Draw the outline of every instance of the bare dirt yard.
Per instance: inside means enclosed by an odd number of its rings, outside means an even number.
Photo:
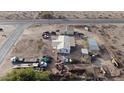
[[[0,19],[3,19],[1,20],[6,19],[13,20],[22,19],[20,20],[25,19],[35,19],[50,18],[61,18],[59,19],[64,18],[77,18],[75,19],[82,18],[124,18],[124,12],[122,11],[107,11],[109,12],[105,11],[1,11],[0,14]]]
[[[124,33],[123,28],[124,30],[124,25],[122,24],[117,24],[111,25],[108,24],[104,25],[89,25],[90,31],[85,30],[83,25],[79,26],[69,26],[73,28],[73,30],[84,34],[84,35],[89,37],[89,36],[95,39],[100,47],[103,45],[106,49],[103,53],[103,50],[101,53],[101,57],[97,59],[97,61],[91,64],[89,69],[87,70],[90,70],[90,68],[94,69],[94,67],[98,67],[96,66],[102,67],[112,76],[108,79],[111,80],[124,80],[124,74],[123,69],[124,71],[124,64],[123,66],[124,60]],[[58,30],[64,30],[66,29],[66,25],[34,25],[32,26],[31,26],[27,29],[24,32],[21,36],[18,41],[14,46],[4,61],[0,66],[0,76],[2,76],[6,74],[7,72],[11,70],[13,66],[10,60],[11,57],[16,56],[21,57],[19,58],[24,58],[29,61],[34,61],[38,58],[42,57],[44,55],[49,55],[56,59],[57,55],[53,51],[51,44],[51,39],[47,40],[46,40],[42,38],[42,33],[46,31],[50,31],[49,32]],[[78,45],[77,50],[70,54],[70,57],[80,59],[82,57],[80,49],[82,48],[86,48],[88,47],[87,40],[85,39],[76,39],[76,44]],[[120,68],[118,68],[112,64],[111,59],[111,55],[116,55],[117,59],[119,58],[119,62],[121,62],[122,67]],[[51,68],[55,68],[55,66],[54,61],[52,65],[51,63]],[[83,64],[79,66],[81,67],[82,65],[84,66],[88,66],[84,64]],[[93,71],[92,69],[93,73],[99,74],[98,73]],[[74,64],[74,66],[78,66],[76,65]]]
[[[16,56],[21,58],[25,58],[28,61],[34,61],[38,58],[40,58],[44,55],[49,55],[53,57],[55,56],[52,51],[51,41],[49,40],[43,40],[42,37],[42,33],[46,31],[54,31],[59,29],[60,30],[65,30],[66,25],[34,25],[36,26],[32,26],[25,30],[24,32],[16,43],[13,47],[12,49],[8,55],[5,59],[4,61],[0,66],[0,76],[2,76],[6,74],[6,72],[10,71],[11,70],[13,66],[10,60],[10,58]]]
[[[109,25],[111,24],[107,24],[105,25],[89,25],[89,31],[84,30],[83,26],[75,26],[74,29],[75,31],[82,32],[86,35],[95,39],[97,42],[99,46],[103,46],[107,49],[103,52],[102,50],[101,53],[101,58],[98,58],[96,62],[92,65],[99,66],[104,66],[102,67],[106,66],[110,72],[111,76],[115,77],[112,79],[114,80],[124,80],[123,77],[123,73],[121,78],[120,73],[121,75],[120,71],[123,70],[124,66],[123,63],[124,65],[124,30],[123,32],[124,28],[124,25],[122,24],[117,24]],[[113,56],[116,60],[120,62],[121,68],[118,68],[113,65],[111,61],[111,56]],[[82,41],[84,40],[79,40],[79,42],[83,43]],[[119,78],[120,76],[120,79]]]
[[[0,48],[2,45],[6,40],[11,33],[12,32],[16,29],[15,28],[13,25],[0,25],[0,28],[4,29],[0,31]]]

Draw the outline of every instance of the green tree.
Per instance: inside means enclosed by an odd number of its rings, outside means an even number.
[[[36,80],[43,81],[49,81],[50,80],[49,75],[50,74],[46,71],[42,72],[41,74],[41,72],[37,72],[36,75]]]
[[[36,18],[39,19],[43,18],[44,19],[54,19],[55,17],[53,12],[49,11],[44,11],[40,12]]]
[[[40,80],[45,81],[50,80],[49,77],[49,72],[46,71],[42,72],[35,71],[31,68],[27,68],[25,69],[16,69],[7,74],[6,76],[1,79],[1,80],[6,81],[35,81]]]

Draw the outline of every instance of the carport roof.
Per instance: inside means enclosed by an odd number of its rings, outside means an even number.
[[[92,50],[99,50],[98,44],[97,43],[95,39],[91,38],[88,39],[89,49]]]

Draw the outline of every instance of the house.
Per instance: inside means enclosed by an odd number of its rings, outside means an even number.
[[[88,41],[89,48],[89,52],[96,53],[100,52],[98,51],[100,50],[98,45],[95,39],[91,38],[89,38]]]
[[[63,35],[60,35],[57,40],[52,40],[52,45],[54,49],[57,49],[58,53],[60,53],[69,54],[72,46],[73,48],[75,46],[75,42],[74,37],[67,36]]]

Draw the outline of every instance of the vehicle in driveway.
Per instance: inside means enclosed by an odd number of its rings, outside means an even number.
[[[11,60],[11,61],[14,65],[14,63],[21,63],[25,61],[25,58],[21,58],[14,56],[16,57],[12,57]]]
[[[43,39],[50,39],[51,37],[51,33],[47,31],[45,33],[44,31],[42,35]]]
[[[3,28],[0,28],[0,32],[3,32]]]
[[[56,35],[56,32],[52,31],[51,34],[52,35]]]

